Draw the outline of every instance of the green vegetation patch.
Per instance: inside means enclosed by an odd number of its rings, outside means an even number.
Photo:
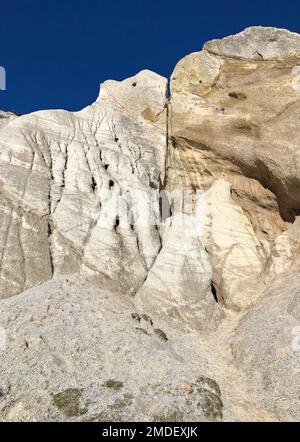
[[[81,405],[81,401],[82,393],[80,389],[70,388],[54,395],[53,396],[53,403],[65,416],[70,417],[74,417],[83,415],[87,412],[87,408]]]
[[[104,384],[105,387],[112,389],[117,391],[123,388],[124,384],[123,382],[112,379],[108,379]]]

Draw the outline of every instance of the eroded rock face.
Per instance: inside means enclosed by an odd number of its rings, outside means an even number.
[[[236,36],[206,43],[202,52],[190,54],[180,61],[172,74],[171,81],[170,133],[175,144],[183,139],[192,150],[196,160],[200,164],[196,168],[202,176],[201,170],[212,168],[202,164],[201,156],[205,157],[205,163],[211,164],[210,156],[215,156],[219,165],[225,164],[225,171],[230,175],[243,175],[256,179],[277,196],[282,216],[292,222],[300,207],[300,197],[299,154],[298,147],[300,134],[298,122],[300,90],[299,85],[300,60],[299,35],[283,30],[275,30],[271,28],[259,28],[253,27],[246,30]],[[225,160],[230,160],[230,168]],[[207,151],[210,158],[206,158]],[[209,173],[205,170],[204,176]]]
[[[144,71],[134,77],[120,83],[109,81],[103,84],[97,102],[77,113],[61,111],[41,111],[15,119],[2,129],[0,145],[1,232],[0,279],[0,296],[6,297],[49,279],[54,271],[73,272],[84,268],[100,277],[110,284],[133,294],[143,281],[161,246],[160,234],[150,218],[159,213],[157,197],[164,174],[166,135],[166,114],[165,105],[167,80],[149,71]]]
[[[300,90],[300,36],[284,30],[256,27],[249,28],[237,35],[206,43],[203,50],[189,55],[179,62],[172,76],[170,104],[166,98],[167,80],[147,70],[121,82],[109,80],[102,85],[96,102],[79,112],[43,111],[19,117],[0,112],[0,299],[0,420],[33,420],[88,421],[117,420],[184,421],[299,420],[299,335],[300,237],[299,232],[300,184],[298,106]]]

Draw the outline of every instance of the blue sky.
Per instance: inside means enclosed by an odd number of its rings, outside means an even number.
[[[0,10],[0,66],[5,66],[7,78],[7,91],[0,91],[0,109],[17,111],[21,113],[27,113],[38,109],[59,108],[78,110],[94,101],[98,94],[99,83],[107,79],[123,79],[145,68],[153,70],[165,76],[170,76],[176,62],[186,54],[200,49],[205,41],[235,33],[250,25],[268,25],[287,28],[300,33],[300,1],[262,1],[174,0],[21,0],[2,0]]]

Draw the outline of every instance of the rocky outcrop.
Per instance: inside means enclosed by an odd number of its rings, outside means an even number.
[[[179,62],[171,76],[171,134],[175,144],[184,140],[195,159],[197,165],[191,176],[194,180],[197,172],[200,176],[199,181],[205,181],[206,175],[220,173],[223,163],[226,174],[235,176],[242,175],[256,179],[277,196],[281,213],[284,219],[292,222],[300,207],[300,192],[298,147],[299,137],[298,119],[300,90],[299,85],[300,36],[287,31],[270,28],[253,27],[247,29],[238,35],[221,40],[215,40],[204,45],[203,51],[190,54]],[[205,156],[204,164],[200,159]],[[217,170],[216,163],[221,167]]]
[[[167,100],[167,80],[148,70],[120,82],[109,80],[102,85],[96,102],[79,112],[43,111],[17,117],[13,114],[0,112],[0,299],[0,420],[73,420],[77,421],[120,420],[182,421],[249,420],[299,420],[297,378],[299,359],[299,316],[300,252],[299,233],[300,183],[298,110],[300,94],[300,36],[284,30],[254,27],[227,38],[206,43],[202,51],[188,55],[178,63],[171,77],[171,96]]]

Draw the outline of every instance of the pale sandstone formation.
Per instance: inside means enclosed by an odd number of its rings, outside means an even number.
[[[154,265],[150,270],[146,281],[135,297],[135,305],[145,311],[152,314],[166,315],[170,318],[176,316],[198,329],[214,329],[219,324],[222,314],[212,295],[212,286],[218,300],[227,307],[239,311],[253,305],[262,292],[268,255],[256,236],[252,225],[241,208],[231,198],[231,185],[222,178],[214,182],[210,189],[203,194],[199,193],[196,198],[196,208],[192,214],[174,215],[163,236],[163,247]]]
[[[189,55],[179,62],[172,75],[170,104],[166,98],[167,80],[147,70],[121,82],[109,81],[102,84],[97,102],[79,112],[43,111],[19,117],[1,113],[0,117],[0,299],[0,318],[0,420],[93,420],[251,420],[299,420],[299,385],[300,326],[299,307],[300,264],[299,221],[300,197],[300,170],[298,148],[298,120],[300,85],[300,36],[284,30],[254,27],[234,36],[206,43],[203,50]]]
[[[13,120],[2,129],[0,145],[1,232],[0,279],[0,296],[6,297],[49,279],[54,271],[69,272],[77,271],[83,267],[130,293],[134,293],[136,289],[143,281],[161,246],[160,235],[154,224],[149,222],[154,213],[159,213],[158,204],[155,200],[164,176],[166,133],[166,112],[165,107],[167,80],[149,71],[144,71],[121,83],[109,81],[102,85],[98,101],[77,113],[62,111],[40,111]],[[131,209],[134,220],[126,216]]]
[[[283,30],[275,30],[271,28],[259,28],[253,27],[246,30],[236,36],[207,43],[202,51],[191,54],[180,61],[172,74],[171,81],[170,134],[175,145],[185,139],[188,148],[194,150],[195,160],[199,159],[200,166],[195,166],[200,175],[204,165],[200,158],[205,157],[204,167],[210,171],[211,157],[216,157],[219,164],[225,161],[225,168],[228,169],[227,159],[231,164],[227,173],[231,175],[243,175],[256,179],[277,196],[282,216],[292,222],[300,207],[300,198],[299,153],[297,147],[299,143],[300,133],[298,122],[300,90],[299,83],[300,64],[299,35]],[[210,173],[205,170],[204,177]],[[205,156],[209,152],[209,159]]]

